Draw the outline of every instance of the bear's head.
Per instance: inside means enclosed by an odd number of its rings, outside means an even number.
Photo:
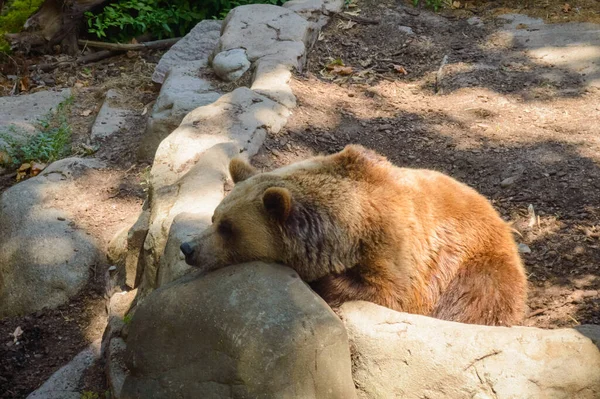
[[[196,238],[181,245],[181,249],[188,264],[209,271],[228,265],[250,261],[283,262],[281,249],[282,243],[281,226],[285,224],[292,210],[293,203],[292,194],[283,180],[272,174],[260,174],[251,166],[240,158],[234,158],[229,165],[230,173],[235,186],[214,211],[212,225]]]
[[[361,224],[356,221],[362,216],[358,181],[373,181],[379,178],[381,166],[387,165],[386,159],[360,146],[347,146],[342,152],[324,157],[317,157],[284,167],[269,173],[260,173],[242,159],[234,158],[228,167],[235,186],[217,207],[214,213],[211,226],[194,239],[181,245],[181,249],[188,264],[208,271],[229,265],[253,261],[282,263],[295,269],[304,281],[312,281],[331,273],[339,273],[355,265],[364,246],[356,231]]]

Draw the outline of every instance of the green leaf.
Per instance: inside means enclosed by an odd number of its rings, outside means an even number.
[[[179,0],[170,1],[162,0],[117,0],[98,12],[85,12],[88,33],[95,35],[99,38],[110,37],[114,40],[121,40],[126,41],[141,34],[148,32],[155,38],[161,38],[165,36],[175,36],[174,30],[179,35],[183,36],[200,21],[208,18],[225,17],[230,10],[239,5],[260,3],[273,4],[283,4],[286,0],[205,0],[201,1]],[[441,0],[425,0],[429,1],[443,1]]]

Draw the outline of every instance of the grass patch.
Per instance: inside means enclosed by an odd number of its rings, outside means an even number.
[[[38,121],[36,132],[25,140],[18,140],[8,132],[19,133],[15,126],[10,126],[6,132],[0,132],[0,138],[6,144],[0,144],[0,150],[6,154],[6,158],[3,163],[9,166],[17,167],[22,164],[33,162],[50,163],[70,155],[72,151],[71,145],[72,131],[67,119],[73,100],[72,96],[59,104],[55,112],[50,112]]]
[[[130,314],[126,314],[128,315],[125,315],[123,320],[125,324],[130,324],[133,316]]]
[[[10,52],[10,45],[4,38],[5,33],[16,33],[21,31],[26,20],[40,7],[44,0],[9,0],[5,6],[0,12],[0,52],[6,53]]]
[[[428,8],[432,9],[436,12],[445,7],[451,6],[452,0],[413,0],[413,6],[416,7],[420,4],[423,3],[426,8]]]
[[[80,398],[83,399],[99,399],[99,397],[98,393],[91,391],[83,391],[81,394]]]

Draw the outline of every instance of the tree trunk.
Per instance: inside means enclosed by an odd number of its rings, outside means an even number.
[[[52,50],[53,46],[60,45],[62,52],[74,55],[78,51],[77,42],[79,30],[83,20],[84,13],[111,0],[46,0],[37,12],[26,21],[23,33],[5,35],[11,44],[12,50],[28,53],[32,51],[46,53]]]

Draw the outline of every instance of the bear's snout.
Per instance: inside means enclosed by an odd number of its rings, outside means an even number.
[[[181,252],[185,255],[186,263],[191,264],[192,257],[195,251],[191,244],[187,242],[185,242],[181,244],[180,248]]]
[[[192,241],[184,242],[180,245],[180,249],[185,257],[186,264],[195,268],[198,268],[206,272],[222,267],[226,266],[226,263],[217,261],[211,248],[206,246],[204,243],[193,240]],[[202,242],[202,239],[198,240]]]

